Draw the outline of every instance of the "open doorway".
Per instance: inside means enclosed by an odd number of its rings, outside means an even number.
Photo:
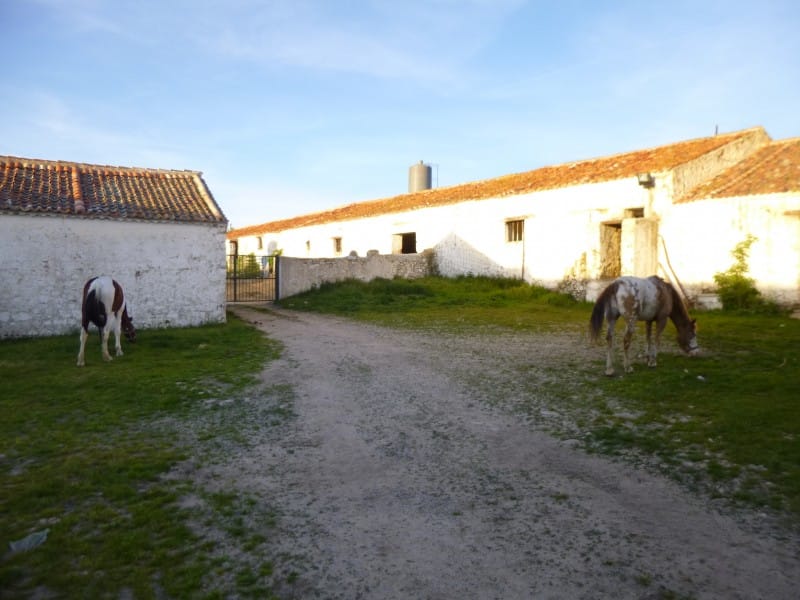
[[[604,279],[612,279],[621,276],[621,254],[622,224],[620,221],[601,223],[600,238],[600,277]]]

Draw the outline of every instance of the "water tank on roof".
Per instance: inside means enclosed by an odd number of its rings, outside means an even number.
[[[425,164],[420,159],[419,163],[412,165],[409,169],[409,180],[408,189],[409,193],[412,193],[424,190],[431,189],[432,185],[432,169],[430,165]]]

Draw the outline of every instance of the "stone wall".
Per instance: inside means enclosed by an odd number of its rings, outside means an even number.
[[[432,252],[428,251],[418,254],[380,254],[376,251],[369,251],[366,257],[352,256],[333,258],[300,258],[281,256],[279,260],[279,298],[286,298],[310,290],[323,284],[352,279],[367,281],[378,278],[391,279],[398,277],[406,279],[413,279],[430,275],[432,271]]]
[[[82,289],[86,280],[102,273],[114,277],[123,286],[136,328],[188,326],[225,321],[225,262],[223,225],[132,222],[49,216],[9,216],[0,217],[0,338],[55,335],[77,331],[80,326]]]

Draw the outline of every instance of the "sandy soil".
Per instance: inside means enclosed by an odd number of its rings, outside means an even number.
[[[285,345],[283,356],[264,371],[265,381],[293,386],[295,417],[282,427],[252,429],[246,449],[195,472],[201,484],[244,493],[281,511],[272,535],[275,552],[296,561],[299,578],[282,592],[303,598],[433,598],[437,599],[594,598],[797,598],[800,581],[800,543],[795,534],[778,529],[757,514],[736,513],[682,488],[670,480],[628,464],[581,452],[575,440],[559,440],[545,433],[537,423],[484,400],[486,386],[507,386],[510,373],[547,366],[591,350],[569,336],[533,340],[531,335],[452,337],[392,330],[332,317],[278,310],[266,313],[238,307],[236,312]],[[485,386],[470,385],[477,375]]]

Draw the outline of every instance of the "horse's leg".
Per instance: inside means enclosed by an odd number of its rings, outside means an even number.
[[[649,365],[653,367],[657,366],[657,356],[660,344],[661,335],[666,326],[667,320],[666,318],[662,319],[659,319],[656,323],[655,337],[654,342],[652,356],[652,363]]]
[[[105,361],[111,361],[112,359],[108,351],[108,341],[110,334],[110,327],[107,326],[103,328],[102,335],[101,347],[102,351],[102,356]]]
[[[626,319],[626,327],[623,341],[624,355],[624,369],[626,373],[634,372],[630,360],[629,351],[633,334],[635,330],[636,322],[636,318]]]
[[[613,357],[613,342],[616,319],[607,319],[608,323],[607,333],[606,337],[607,345],[606,365],[605,374],[608,376],[614,376]]]
[[[656,353],[655,349],[653,345],[652,334],[652,329],[653,321],[646,321],[646,336],[647,344],[646,355],[647,365],[650,367],[656,367]]]
[[[83,327],[81,327],[80,336],[80,346],[78,355],[77,360],[77,366],[84,366],[85,364],[84,354],[85,348],[85,344],[88,337],[88,331]]]
[[[121,316],[117,316],[114,321],[115,345],[116,356],[122,356],[123,354],[121,343]]]

